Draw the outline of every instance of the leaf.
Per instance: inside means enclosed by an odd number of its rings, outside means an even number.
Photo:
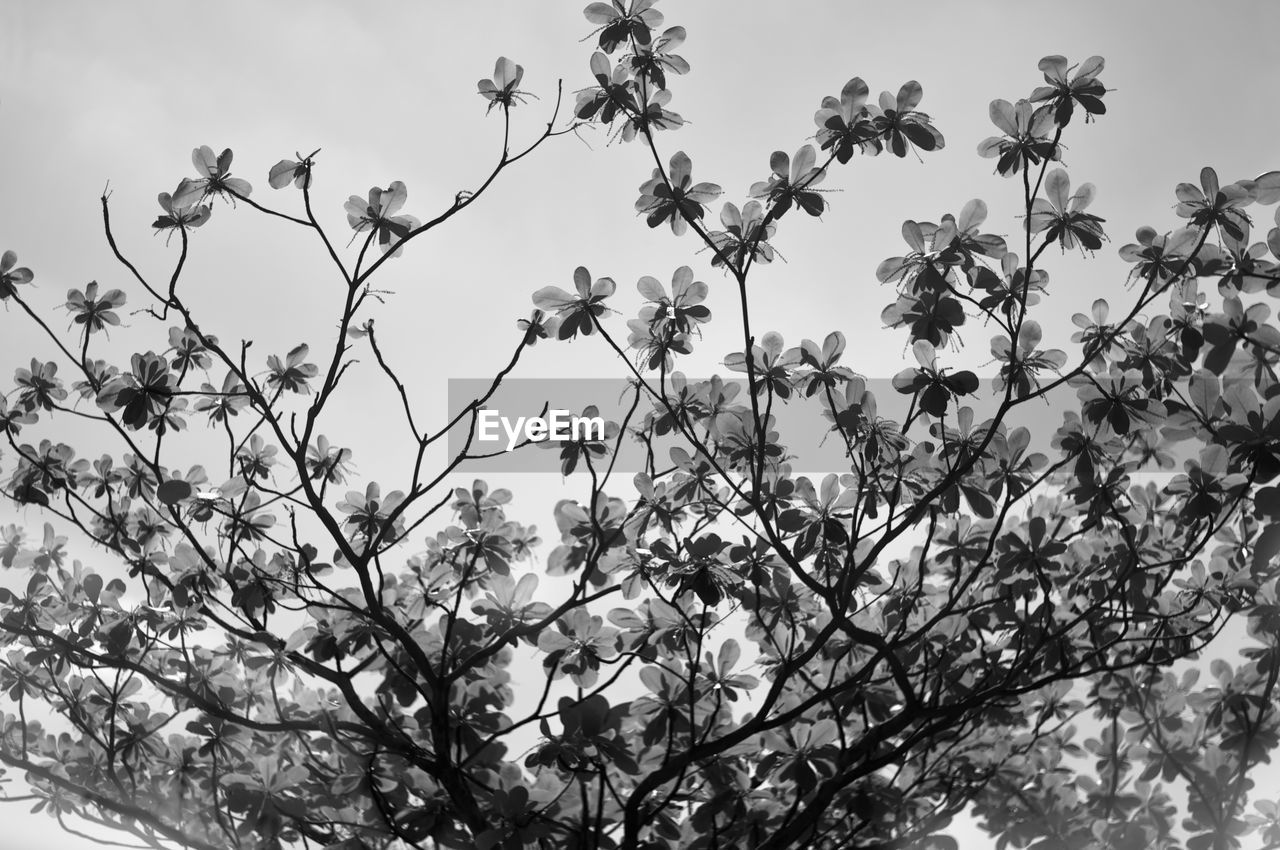
[[[910,80],[901,87],[896,98],[896,107],[899,112],[907,111],[913,109],[918,105],[922,98],[922,87],[916,80]]]
[[[270,186],[275,189],[283,188],[296,180],[301,181],[304,177],[300,163],[292,160],[283,159],[270,169],[268,181]]]
[[[1252,569],[1255,574],[1262,574],[1273,558],[1280,553],[1280,524],[1269,524],[1261,533],[1255,542],[1252,563]]]
[[[112,656],[120,655],[127,649],[134,635],[134,626],[127,620],[122,620],[108,629],[105,636],[106,654]]]
[[[718,665],[721,672],[724,673],[736,666],[741,656],[741,650],[737,641],[731,638],[726,640],[721,646],[718,653]]]
[[[1189,382],[1188,397],[1198,412],[1209,418],[1213,417],[1217,403],[1221,395],[1221,381],[1219,377],[1211,372],[1201,369],[1194,373],[1190,378]]]
[[[956,227],[962,232],[967,232],[979,226],[986,220],[988,213],[988,208],[985,202],[980,199],[972,199],[963,207],[957,221]]]
[[[1269,205],[1280,201],[1280,171],[1270,171],[1258,177],[1255,181],[1258,193],[1256,202],[1263,205]]]
[[[177,479],[163,482],[157,489],[157,499],[167,505],[172,506],[192,496],[194,491],[192,485],[183,480]]]
[[[1070,181],[1065,169],[1058,168],[1050,172],[1045,182],[1045,195],[1059,211],[1066,211],[1070,192]]]
[[[643,276],[638,280],[637,285],[638,290],[648,301],[658,302],[662,301],[666,296],[665,290],[660,282],[656,279],[650,276]]]
[[[90,601],[96,603],[100,596],[103,586],[103,579],[98,574],[90,574],[83,579],[82,586]]]
[[[947,377],[947,382],[954,394],[963,395],[971,394],[977,390],[980,384],[979,380],[975,373],[966,370],[958,372]]]
[[[1254,494],[1254,507],[1256,515],[1280,521],[1280,487],[1270,486],[1261,488]]]

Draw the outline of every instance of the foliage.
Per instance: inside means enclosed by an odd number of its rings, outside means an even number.
[[[1250,839],[1280,845],[1280,807],[1248,795],[1277,741],[1280,514],[1280,335],[1253,296],[1280,288],[1280,226],[1253,243],[1251,208],[1280,201],[1280,171],[1223,184],[1212,168],[1177,188],[1174,228],[1143,227],[1119,254],[1132,265],[1130,306],[1075,315],[1074,353],[1051,347],[1032,311],[1049,288],[1047,248],[1100,250],[1107,220],[1089,211],[1096,192],[1060,168],[1063,134],[1105,113],[1102,58],[1041,60],[1045,83],[1023,101],[991,103],[997,136],[977,149],[1021,185],[1019,246],[982,231],[988,206],[976,198],[938,220],[903,223],[908,253],[884,260],[875,275],[895,291],[882,319],[903,332],[916,360],[892,380],[911,407],[899,421],[882,415],[839,330],[794,346],[751,325],[749,273],[774,259],[782,219],[807,226],[828,208],[819,186],[858,154],[924,155],[944,147],[914,80],[874,100],[860,77],[819,102],[814,144],[772,154],[742,198],[711,213],[722,185],[694,179],[689,155],[659,153],[657,132],[682,127],[669,86],[691,68],[653,0],[590,4],[598,49],[566,122],[558,93],[546,129],[516,153],[510,146],[513,109],[527,105],[523,67],[502,56],[477,92],[504,123],[502,152],[489,177],[426,221],[407,214],[403,182],[351,194],[345,205],[356,248],[343,254],[311,213],[318,152],[275,163],[267,180],[297,212],[270,207],[230,170],[234,154],[203,145],[152,226],[177,242],[174,269],[159,286],[125,256],[102,197],[104,230],[130,287],[70,289],[73,339],[54,331],[30,299],[34,275],[8,250],[0,263],[0,300],[46,333],[61,357],[20,366],[0,411],[8,452],[3,494],[75,526],[123,567],[95,572],[74,559],[52,524],[38,537],[5,527],[0,565],[30,574],[20,590],[0,589],[0,762],[19,772],[48,813],[134,833],[157,846],[386,848],[957,847],[945,828],[968,806],[1004,848],[1235,848]],[[722,361],[747,384],[688,380],[675,366],[699,344],[709,288],[688,265],[637,281],[643,304],[618,337],[616,281],[576,268],[572,288],[542,287],[492,388],[434,430],[419,428],[415,404],[367,319],[377,270],[478,200],[500,174],[550,140],[590,125],[648,149],[655,164],[634,208],[711,255],[740,302],[742,346]],[[445,485],[470,459],[465,451],[431,475],[422,468],[426,450],[453,428],[474,435],[478,411],[536,341],[578,339],[625,362],[637,404],[600,439],[551,445],[581,497],[560,500],[543,582],[532,564],[539,532],[511,518],[509,490]],[[258,370],[198,322],[180,284],[217,195],[239,216],[260,213],[315,233],[333,261],[344,299],[327,355],[293,339]],[[322,434],[358,348],[365,346],[400,400],[417,448],[395,488],[354,477],[353,449]],[[845,468],[818,481],[795,474],[774,414],[779,404],[803,405],[847,451]],[[117,365],[95,358],[129,298],[168,340]],[[624,438],[680,442],[634,478],[624,500],[610,462]],[[1214,661],[1204,684],[1188,666],[1235,615],[1252,637],[1239,662]],[[994,379],[948,365],[974,321],[991,328]],[[75,416],[119,443],[95,461],[42,427]],[[1072,400],[1048,446],[1011,416],[1050,397]],[[191,464],[185,438],[202,419],[226,437],[226,452]],[[1187,460],[1162,486],[1140,474],[1175,465],[1174,448]],[[537,693],[516,693],[515,665],[542,680]],[[1201,280],[1217,280],[1219,310],[1200,293]],[[981,397],[995,406],[982,422],[968,403]],[[453,516],[423,542],[427,523]]]

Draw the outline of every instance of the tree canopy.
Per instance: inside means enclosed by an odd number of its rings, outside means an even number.
[[[245,170],[230,150],[201,145],[151,223],[174,257],[162,274],[135,263],[105,191],[100,205],[116,283],[69,289],[63,333],[36,296],[39,278],[9,249],[0,260],[5,322],[31,322],[53,352],[20,365],[0,403],[4,497],[48,516],[43,532],[3,527],[0,564],[30,576],[18,590],[0,589],[0,760],[51,814],[161,847],[494,848],[956,848],[947,826],[969,808],[1003,848],[1280,848],[1280,808],[1249,777],[1277,745],[1280,515],[1280,335],[1263,298],[1280,291],[1279,173],[1219,176],[1211,167],[1175,187],[1172,212],[1118,248],[1131,270],[1115,298],[1079,305],[1071,340],[1045,339],[1051,268],[1066,253],[1112,250],[1095,187],[1063,165],[1064,137],[1087,146],[1090,122],[1108,120],[1104,59],[1045,56],[1025,98],[990,102],[991,136],[976,148],[1020,210],[1006,240],[982,199],[941,199],[954,213],[903,222],[897,255],[849,271],[884,288],[883,324],[902,333],[909,361],[881,388],[829,327],[791,347],[752,310],[752,271],[782,260],[791,227],[817,227],[843,169],[900,158],[921,169],[947,142],[911,79],[878,94],[859,76],[816,102],[812,123],[727,199],[719,174],[674,146],[686,34],[649,0],[588,4],[591,50],[583,80],[533,95],[517,62],[501,56],[475,90],[502,139],[490,174],[432,208],[396,180],[342,197],[325,190],[321,150]],[[382,345],[370,311],[397,296],[378,288],[379,274],[483,199],[508,169],[590,129],[652,155],[632,203],[640,219],[689,245],[688,265],[636,273],[638,300],[581,264],[537,291],[509,334],[510,358],[481,395],[444,414],[414,392]],[[618,364],[625,404],[601,432],[553,443],[565,486],[546,545],[502,485],[456,483],[483,454],[475,439],[481,413],[534,347],[569,343]],[[207,232],[229,214],[307,233],[341,295],[332,336],[262,354],[234,328],[205,324],[183,285]],[[353,436],[326,433],[326,422],[364,380],[391,386],[396,404],[368,413],[375,438],[392,428],[413,436],[392,482],[359,475]],[[735,292],[737,347],[718,355],[724,373],[699,380],[680,371],[702,343],[711,285]],[[842,460],[829,474],[807,474],[779,416],[785,407],[818,422]],[[1213,661],[1203,682],[1196,662],[1234,618],[1250,637],[1239,659]],[[963,332],[989,341],[994,375],[959,367]],[[108,336],[126,321],[154,332],[150,347],[121,355]],[[314,209],[342,203],[350,234],[329,233]],[[640,446],[645,467],[630,477],[616,466],[624,446]],[[1052,435],[1019,424],[1019,414],[1050,407]],[[451,434],[464,445],[437,469],[426,458]],[[268,194],[243,176],[266,171]]]

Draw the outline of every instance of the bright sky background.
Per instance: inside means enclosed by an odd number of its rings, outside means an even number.
[[[846,363],[869,376],[885,377],[900,369],[903,334],[882,330],[878,314],[893,294],[873,279],[879,260],[902,252],[901,220],[936,218],[979,196],[992,208],[987,230],[1013,236],[1019,186],[996,176],[974,148],[995,130],[986,116],[990,99],[1025,97],[1040,80],[1035,63],[1046,54],[1107,57],[1108,114],[1092,125],[1073,120],[1064,139],[1073,183],[1093,181],[1112,242],[1089,264],[1050,252],[1051,296],[1040,311],[1051,341],[1067,349],[1068,317],[1102,295],[1124,304],[1124,266],[1114,254],[1138,226],[1175,227],[1173,186],[1213,164],[1225,183],[1280,167],[1274,85],[1280,77],[1280,4],[1272,2],[1078,2],[860,3],[812,0],[663,0],[667,23],[686,26],[692,75],[675,80],[673,103],[690,125],[659,137],[666,158],[679,149],[692,156],[695,179],[716,181],[740,205],[750,184],[767,176],[770,151],[794,151],[812,135],[818,102],[858,74],[877,93],[916,78],[947,149],[916,159],[858,158],[828,178],[830,209],[821,223],[790,213],[774,242],[788,260],[752,274],[756,334],[776,329],[792,344],[842,329],[851,341]],[[13,249],[37,273],[34,300],[50,309],[91,278],[108,288],[129,283],[102,239],[98,195],[110,180],[116,237],[146,273],[159,276],[177,254],[150,231],[158,194],[192,173],[190,150],[202,144],[235,150],[234,174],[253,181],[257,200],[296,211],[301,195],[267,187],[266,170],[279,159],[322,147],[313,198],[337,242],[347,240],[342,202],[398,178],[409,186],[407,212],[425,219],[448,207],[457,191],[475,188],[500,149],[500,118],[486,115],[474,86],[503,54],[525,66],[524,88],[543,98],[515,111],[514,145],[535,135],[548,118],[558,76],[565,78],[566,108],[589,79],[584,1],[348,4],[334,2],[104,3],[9,0],[0,7],[1,249]],[[400,365],[427,418],[441,421],[446,378],[490,375],[509,358],[532,291],[550,282],[567,288],[577,264],[619,281],[618,307],[635,312],[634,280],[649,273],[665,283],[686,262],[713,287],[709,305],[718,318],[700,349],[707,369],[738,343],[735,296],[692,240],[645,228],[631,206],[652,165],[640,146],[607,145],[603,132],[558,138],[510,171],[479,203],[386,266],[387,306],[372,309],[391,361]],[[309,233],[249,211],[220,205],[199,233],[182,290],[213,334],[255,340],[251,361],[309,340],[314,350],[331,345],[339,285]],[[345,409],[326,423],[331,440],[355,447],[361,475],[395,486],[401,466],[376,411],[391,399],[373,380],[348,386]],[[587,339],[571,345],[539,345],[524,362],[523,376],[600,377],[622,374],[602,344]],[[526,476],[506,484],[516,490],[515,517],[553,530],[549,506],[565,494],[558,480]],[[0,372],[51,355],[12,308],[0,320]],[[51,821],[6,809],[4,849],[45,846]],[[989,359],[987,333],[971,327],[954,362],[980,365]],[[152,330],[138,345],[162,349],[166,342]],[[37,529],[42,518],[31,511],[19,519]]]

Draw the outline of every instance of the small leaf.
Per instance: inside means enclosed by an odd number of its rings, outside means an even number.
[[[1264,572],[1270,562],[1280,551],[1280,524],[1269,524],[1258,537],[1254,544],[1252,567],[1255,574]]]
[[[103,587],[103,579],[98,574],[91,574],[86,576],[82,584],[86,594],[91,602],[97,603]]]
[[[157,497],[162,503],[172,506],[185,499],[190,498],[193,493],[193,488],[189,483],[183,480],[168,480],[158,486],[157,491]]]

